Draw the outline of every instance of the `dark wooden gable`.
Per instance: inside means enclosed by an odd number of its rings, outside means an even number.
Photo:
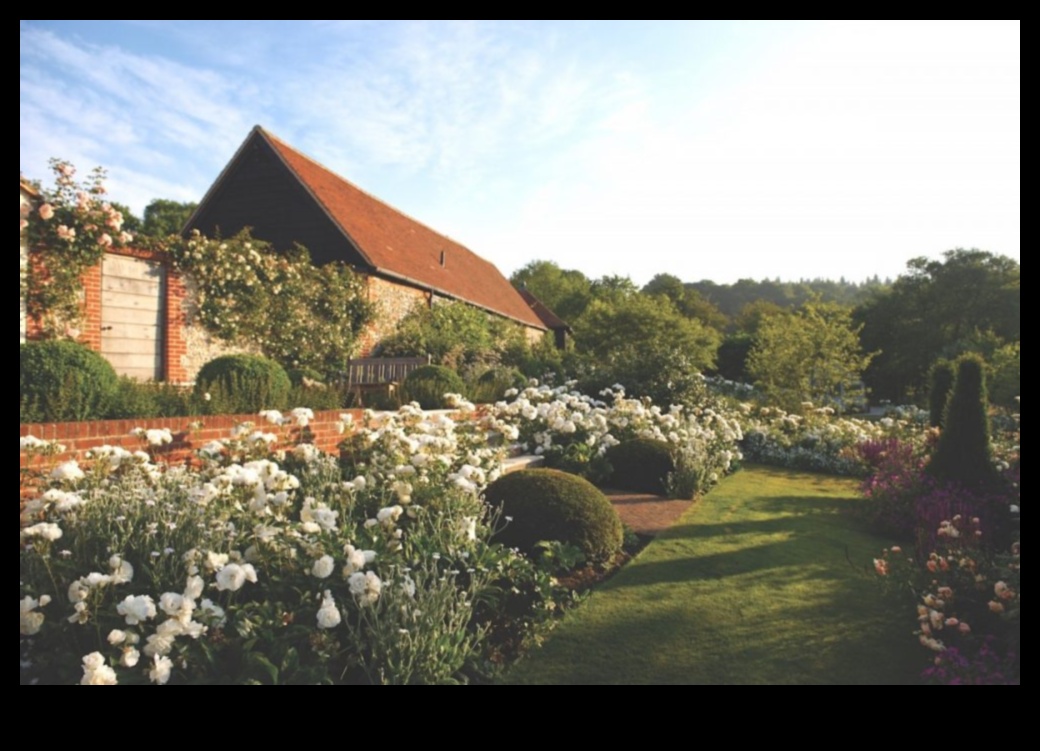
[[[277,250],[285,250],[298,243],[306,247],[315,263],[321,264],[334,260],[343,261],[366,271],[370,267],[357,250],[259,132],[254,131],[213,187],[187,225],[186,232],[196,229],[208,237],[229,237],[249,226],[254,237],[271,243]]]

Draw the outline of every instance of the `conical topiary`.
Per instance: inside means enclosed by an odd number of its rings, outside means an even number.
[[[946,407],[942,431],[936,449],[928,466],[928,472],[937,479],[971,485],[987,484],[995,479],[995,471],[991,460],[987,409],[988,403],[986,391],[983,361],[977,355],[969,354],[961,357],[957,362],[957,372],[953,388]]]
[[[955,371],[953,363],[944,359],[937,362],[933,367],[930,376],[929,405],[929,418],[931,427],[942,427],[946,405],[952,390],[955,378]]]

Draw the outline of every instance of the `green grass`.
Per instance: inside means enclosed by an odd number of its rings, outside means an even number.
[[[884,684],[911,682],[921,665],[921,652],[911,633],[912,626],[897,614],[889,614],[867,569],[886,541],[863,532],[840,509],[857,500],[856,481],[754,465],[725,480],[566,619],[541,648],[532,652],[506,676],[506,682],[548,684]]]

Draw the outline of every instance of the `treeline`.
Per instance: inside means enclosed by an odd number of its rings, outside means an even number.
[[[685,282],[672,274],[658,274],[640,290],[626,277],[587,278],[581,271],[564,269],[550,261],[534,261],[512,275],[513,283],[526,288],[573,326],[576,351],[610,370],[622,362],[633,363],[626,374],[669,382],[677,378],[681,362],[694,363],[729,379],[769,384],[800,382],[807,393],[842,404],[853,390],[866,390],[871,402],[924,403],[930,369],[969,351],[981,355],[987,363],[993,401],[1011,406],[1020,391],[1020,264],[1012,259],[980,250],[948,250],[942,260],[911,259],[904,274],[893,280],[874,278],[860,283],[819,279],[794,282],[741,280],[731,285],[707,281]],[[663,367],[670,372],[654,376]]]

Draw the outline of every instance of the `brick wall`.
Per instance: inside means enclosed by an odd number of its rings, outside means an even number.
[[[162,379],[177,384],[191,384],[198,371],[206,362],[221,355],[241,353],[258,354],[255,347],[232,346],[211,336],[202,326],[192,323],[194,287],[189,280],[182,277],[166,265],[164,292],[163,351]],[[102,313],[102,272],[100,264],[86,271],[82,279],[81,302],[82,316],[77,329],[67,332],[76,340],[95,351],[101,351]],[[121,248],[110,253],[153,261],[165,260],[161,254],[148,250]],[[28,340],[39,338],[41,332],[38,321],[31,319],[23,324]]]
[[[232,429],[243,422],[253,422],[258,429],[279,434],[279,447],[294,443],[300,435],[300,428],[278,427],[269,425],[254,414],[195,417],[108,420],[80,422],[20,424],[20,437],[31,435],[44,440],[57,441],[66,446],[66,452],[56,459],[62,461],[73,459],[84,461],[85,451],[104,445],[119,446],[131,451],[144,448],[142,441],[130,432],[136,428],[169,428],[175,441],[160,452],[164,461],[178,463],[193,458],[195,450],[213,440],[221,440],[229,437]],[[336,453],[338,443],[344,438],[337,429],[341,414],[350,414],[357,424],[363,419],[363,410],[333,410],[317,412],[309,425],[310,441],[323,451]],[[21,467],[27,466],[28,456],[21,452]]]

